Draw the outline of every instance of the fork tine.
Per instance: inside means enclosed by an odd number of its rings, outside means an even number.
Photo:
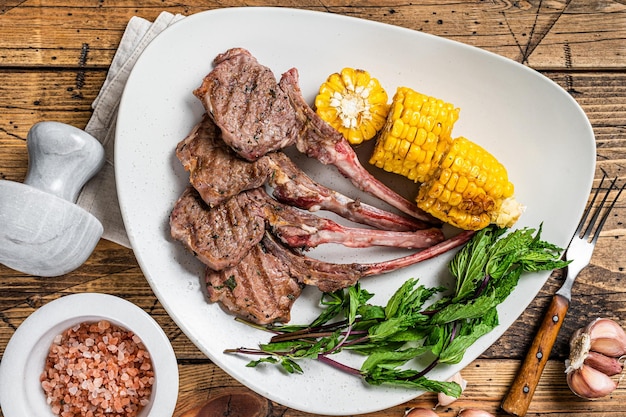
[[[593,208],[596,200],[598,196],[603,184],[607,174],[603,171],[603,175],[600,183],[598,187],[592,197],[592,198],[583,214],[581,219],[579,223],[574,236],[579,236],[583,229],[587,219]]]
[[[594,246],[600,234],[600,232],[603,226],[615,204],[619,198],[626,185],[625,182],[619,189],[615,197],[612,201],[602,217],[597,227],[591,242]],[[613,181],[612,185],[616,182]],[[608,197],[608,191],[607,194]],[[610,188],[609,191],[610,193]],[[606,196],[605,199],[606,201]]]
[[[611,183],[598,206],[595,210],[593,215],[584,233],[583,238],[588,239],[596,221],[605,205],[609,195],[615,184],[617,180],[617,176]],[[598,190],[601,188],[599,185]]]

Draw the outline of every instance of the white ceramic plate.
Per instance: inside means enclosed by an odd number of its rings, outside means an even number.
[[[330,74],[348,66],[366,69],[392,94],[402,84],[451,102],[462,109],[454,131],[455,136],[463,135],[485,146],[507,166],[519,200],[528,207],[518,226],[538,227],[543,221],[545,239],[565,247],[586,204],[595,166],[595,142],[589,122],[580,107],[564,90],[538,73],[512,61],[466,45],[411,30],[338,15],[280,8],[232,8],[203,12],[183,19],[159,35],[140,57],[128,81],[120,107],[115,153],[116,178],[122,213],[135,254],[154,292],[181,329],[208,357],[235,378],[262,395],[292,408],[319,414],[342,415],[372,412],[405,402],[419,394],[405,389],[367,386],[357,379],[311,361],[304,364],[304,375],[287,375],[274,367],[246,368],[248,358],[221,353],[227,348],[252,347],[268,340],[268,335],[238,323],[216,305],[205,302],[201,264],[169,237],[168,215],[174,203],[187,184],[188,177],[173,153],[177,142],[184,138],[205,110],[192,93],[212,67],[212,58],[232,47],[245,47],[278,76],[291,67],[299,69],[301,88],[311,103],[321,82]],[[501,325],[470,348],[458,366],[437,368],[430,377],[445,379],[480,355],[512,324],[538,292],[550,274],[544,273],[527,276],[500,309]],[[374,302],[383,303],[408,277],[419,277],[427,285],[445,282],[449,255],[392,274],[364,279],[361,284],[376,295]],[[311,252],[311,256],[338,262],[367,262],[399,255],[399,251],[343,249],[333,246]],[[356,192],[334,169],[298,157],[305,170],[324,184],[376,204],[375,200]],[[293,308],[292,323],[304,323],[316,316],[320,292],[309,287]],[[416,186],[396,175],[391,184],[411,195]],[[392,180],[374,169],[386,182]]]
[[[140,337],[150,354],[155,374],[155,382],[151,396],[152,400],[140,413],[138,417],[170,417],[174,411],[178,395],[178,370],[176,357],[167,337],[156,321],[140,308],[124,299],[106,294],[94,293],[84,293],[65,296],[46,304],[34,312],[20,325],[7,345],[0,365],[0,398],[3,414],[7,417],[55,417],[46,400],[46,396],[40,385],[39,377],[44,368],[49,349],[55,337],[76,324],[107,319],[112,323],[130,330]]]

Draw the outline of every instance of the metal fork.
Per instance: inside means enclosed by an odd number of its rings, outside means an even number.
[[[545,366],[566,314],[571,300],[571,289],[576,278],[582,269],[589,265],[593,251],[602,228],[616,202],[620,196],[626,184],[619,188],[617,194],[607,206],[608,195],[615,189],[616,178],[611,182],[600,203],[594,210],[595,203],[599,195],[607,175],[604,174],[600,183],[583,215],[576,231],[566,250],[565,259],[572,261],[567,267],[567,273],[566,278],[560,289],[556,292],[547,310],[540,327],[509,391],[501,404],[501,408],[508,413],[520,417],[525,415],[532,399],[538,382]],[[585,223],[591,214],[591,219],[585,228]]]

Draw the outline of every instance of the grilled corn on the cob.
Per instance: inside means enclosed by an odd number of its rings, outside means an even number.
[[[444,153],[450,145],[452,128],[458,118],[459,110],[449,103],[417,92],[407,87],[399,87],[395,93],[385,125],[377,141],[374,151],[370,159],[370,163],[387,171],[402,175],[417,182],[424,182],[438,165]]]
[[[416,201],[418,207],[443,221],[459,228],[475,230],[481,229],[491,223],[504,227],[511,227],[521,214],[521,206],[513,199],[514,185],[509,181],[506,169],[494,156],[478,145],[463,137],[454,138],[439,166],[432,173],[429,179],[420,186]]]
[[[403,175],[417,182],[421,183],[416,200],[418,207],[445,222],[463,229],[478,230],[493,222],[502,227],[511,227],[522,213],[522,206],[513,198],[514,186],[509,180],[505,167],[492,155],[480,146],[463,137],[451,138],[452,128],[458,117],[459,109],[441,100],[424,95],[402,86],[394,96],[391,108],[384,128],[375,146],[370,162],[388,171]]]
[[[321,86],[315,101],[316,112],[324,120],[341,133],[353,145],[359,144],[374,137],[384,125],[389,107],[387,94],[377,79],[371,77],[367,71],[345,67],[340,73],[331,74]]]

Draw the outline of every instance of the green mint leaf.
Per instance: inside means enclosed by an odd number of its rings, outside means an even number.
[[[368,357],[363,363],[361,367],[362,373],[367,374],[373,373],[377,368],[392,369],[403,365],[408,361],[417,357],[427,352],[427,349],[422,347],[418,347],[416,348],[411,348],[395,351],[374,352],[368,356]]]
[[[413,289],[417,281],[413,278],[410,278],[390,297],[385,308],[385,315],[387,318],[394,317],[397,313],[402,303],[403,303],[407,296]]]
[[[400,316],[391,318],[372,326],[369,330],[369,337],[371,341],[378,341],[383,340],[392,336],[393,335],[410,327],[414,321],[411,317],[407,316]]]
[[[502,277],[498,281],[496,286],[492,282],[489,288],[493,288],[493,291],[495,299],[495,303],[499,304],[503,302],[510,294],[514,290],[518,283],[522,273],[524,272],[522,267],[518,267],[511,269],[506,275]]]
[[[440,363],[453,364],[459,363],[463,358],[465,352],[475,341],[495,328],[498,324],[498,317],[496,308],[493,308],[486,312],[482,318],[473,320],[460,322],[460,328],[457,328],[458,335],[449,343],[439,356]]]
[[[362,304],[358,310],[358,314],[361,318],[361,321],[378,320],[383,320],[385,317],[385,311],[383,307],[379,306],[375,306],[367,304]]]
[[[495,229],[490,226],[477,232],[474,236],[455,256],[450,263],[449,268],[452,275],[457,279],[455,293],[453,302],[466,298],[474,294],[477,282],[482,280],[484,276],[484,269],[488,259],[488,248],[492,243],[495,237]]]
[[[431,380],[423,376],[418,376],[418,371],[410,369],[404,370],[377,368],[373,374],[366,374],[364,377],[367,382],[372,385],[389,385],[413,389],[423,390],[436,393],[441,392],[447,395],[457,398],[462,394],[462,390],[458,383],[452,382],[444,382]]]
[[[361,300],[359,294],[360,286],[356,285],[348,288],[349,303],[349,307],[347,316],[349,325],[353,324],[356,318],[357,312],[361,304]]]
[[[343,313],[347,302],[348,302],[344,294],[344,290],[339,290],[333,293],[323,293],[320,304],[326,307],[314,321],[308,327],[318,327],[330,321]]]
[[[451,304],[441,310],[432,317],[431,322],[433,324],[443,324],[457,321],[481,317],[486,314],[484,313],[499,304],[499,300],[495,297],[495,293],[491,292],[486,294],[472,300],[464,304]]]
[[[302,368],[300,367],[298,363],[293,360],[289,358],[283,357],[281,360],[280,364],[284,370],[291,374],[296,373],[302,374],[303,372]]]
[[[246,364],[247,367],[256,367],[260,364],[263,363],[267,363],[274,364],[278,363],[278,359],[274,357],[270,356],[266,357],[264,357],[257,360],[251,361]]]

